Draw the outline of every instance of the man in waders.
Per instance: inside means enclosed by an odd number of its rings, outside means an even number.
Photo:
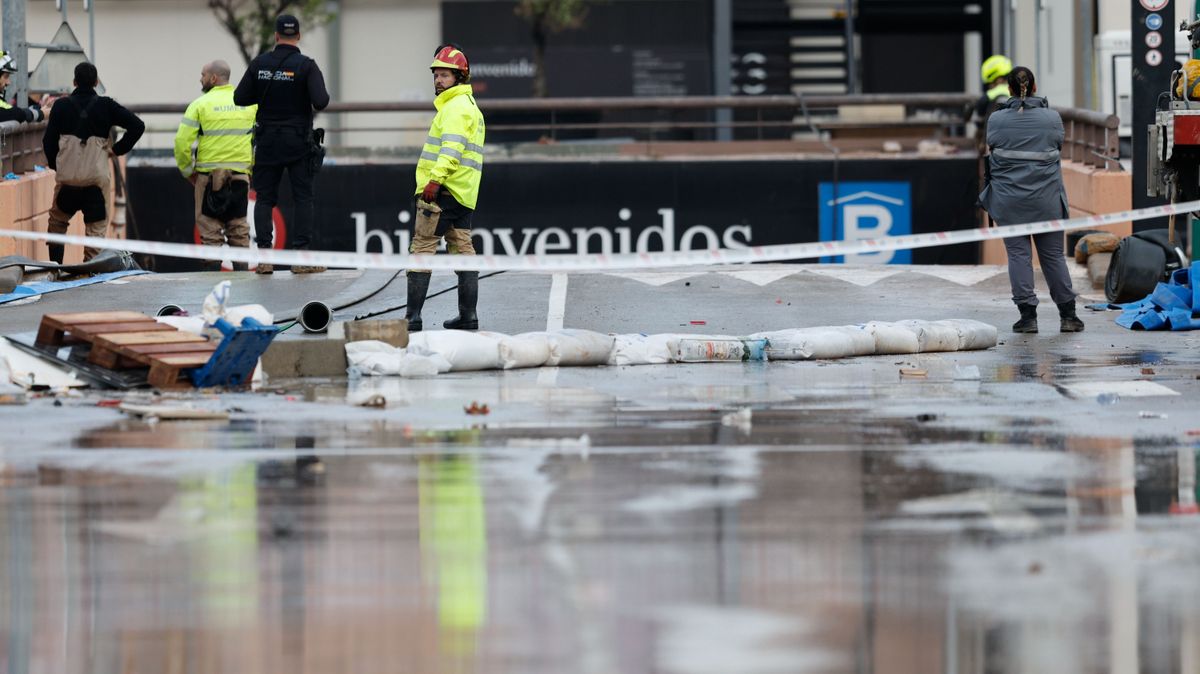
[[[456,45],[449,44],[438,48],[431,66],[436,97],[434,102],[437,112],[429,131],[416,168],[416,218],[415,233],[409,252],[413,254],[435,254],[443,236],[450,254],[475,255],[471,235],[471,219],[476,206],[483,165],[485,126],[483,117],[473,97],[468,60]],[[446,329],[477,330],[478,271],[459,271],[458,276],[458,317],[443,323]],[[408,331],[415,332],[422,330],[421,312],[431,277],[430,270],[407,270],[407,309]]]

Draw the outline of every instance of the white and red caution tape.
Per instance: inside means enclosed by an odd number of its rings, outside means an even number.
[[[122,239],[111,239],[0,229],[0,235],[20,239],[129,251],[135,253],[187,258],[281,265],[299,265],[370,269],[421,269],[463,271],[602,271],[784,261],[944,246],[1060,231],[1066,231],[1200,211],[1200,200],[1113,213],[984,229],[977,228],[869,239],[758,246],[736,249],[713,249],[672,252],[623,254],[527,255],[421,255],[341,252],[335,251],[221,248],[198,245]]]

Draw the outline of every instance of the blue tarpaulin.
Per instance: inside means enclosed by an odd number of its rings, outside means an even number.
[[[1091,308],[1119,309],[1123,312],[1115,319],[1117,324],[1132,330],[1173,330],[1178,331],[1200,329],[1200,262],[1195,262],[1188,268],[1175,270],[1168,283],[1158,283],[1154,291],[1143,300],[1125,304],[1091,305]]]
[[[17,286],[10,294],[0,294],[0,305],[10,302],[39,295],[113,280],[128,276],[152,273],[144,270],[125,270],[91,276],[68,281],[52,282],[48,281],[30,283]]]

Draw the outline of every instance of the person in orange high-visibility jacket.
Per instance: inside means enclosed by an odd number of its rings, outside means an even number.
[[[417,218],[410,254],[435,254],[441,238],[445,237],[450,254],[475,255],[471,235],[471,218],[476,207],[483,166],[485,122],[473,96],[467,57],[457,45],[449,44],[438,48],[431,66],[436,96],[434,103],[437,110],[417,164],[415,197]],[[446,329],[477,330],[478,271],[458,271],[458,316],[443,323]],[[422,330],[421,312],[428,289],[431,273],[427,270],[408,270],[407,275],[407,317],[409,333]]]

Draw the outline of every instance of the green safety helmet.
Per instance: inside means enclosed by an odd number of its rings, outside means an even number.
[[[1008,57],[1001,55],[993,55],[983,61],[981,68],[981,74],[982,80],[986,83],[990,83],[1000,77],[1006,76],[1013,70],[1013,63]]]
[[[0,72],[15,73],[17,72],[14,59],[11,53],[4,51],[0,51]]]

